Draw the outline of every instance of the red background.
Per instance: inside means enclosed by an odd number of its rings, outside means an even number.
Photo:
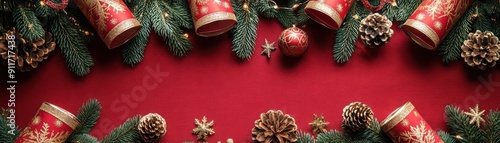
[[[18,84],[16,84],[16,123],[22,127],[27,126],[42,103],[46,101],[62,107],[75,114],[82,104],[92,98],[97,98],[103,106],[101,117],[91,133],[100,138],[122,123],[128,118],[138,114],[144,115],[150,112],[157,112],[166,119],[168,132],[161,142],[172,142],[193,141],[197,138],[190,133],[194,127],[194,118],[201,119],[204,115],[210,120],[214,120],[216,134],[208,139],[209,142],[224,141],[228,138],[232,138],[238,143],[251,143],[251,129],[261,113],[273,109],[279,109],[295,118],[300,130],[311,132],[311,127],[307,124],[312,120],[313,114],[324,114],[326,120],[330,122],[328,129],[340,129],[343,107],[354,101],[360,101],[372,107],[380,122],[391,112],[409,100],[435,130],[445,130],[444,107],[452,103],[465,109],[478,103],[482,109],[496,109],[500,100],[498,93],[500,77],[498,68],[492,70],[480,71],[469,68],[460,60],[449,64],[443,64],[436,51],[429,51],[414,44],[395,23],[393,27],[395,33],[390,43],[378,49],[367,49],[358,41],[355,52],[348,63],[338,65],[332,58],[332,50],[336,32],[315,24],[304,29],[310,36],[310,47],[301,58],[296,59],[283,57],[278,50],[273,52],[270,60],[259,54],[265,38],[275,43],[283,29],[278,22],[270,20],[260,20],[254,55],[250,60],[238,60],[231,50],[231,38],[230,34],[209,38],[198,37],[191,33],[190,38],[194,47],[187,57],[183,58],[174,57],[160,37],[152,34],[145,53],[145,59],[133,68],[123,63],[120,49],[109,50],[104,46],[89,46],[95,63],[90,74],[83,78],[75,76],[66,67],[62,54],[57,50],[35,70],[28,73],[18,73]],[[6,107],[8,99],[5,82],[1,82],[1,107]],[[155,80],[148,71],[157,69],[168,75]],[[145,96],[129,97],[141,89],[145,91]],[[132,104],[124,104],[123,96],[131,99]],[[143,86],[143,80],[158,86]],[[6,70],[1,70],[2,74],[6,76]],[[7,79],[2,75],[2,81]]]

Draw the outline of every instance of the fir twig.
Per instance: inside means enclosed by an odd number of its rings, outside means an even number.
[[[193,23],[189,7],[188,3],[189,2],[184,0],[181,0],[177,1],[166,1],[169,2],[169,5],[172,10],[170,10],[175,12],[176,13],[171,15],[172,17],[172,21],[176,22],[179,26],[185,29],[194,29]]]
[[[61,12],[58,17],[57,16],[51,26],[52,31],[56,40],[57,45],[59,46],[63,54],[66,59],[66,63],[72,72],[79,76],[87,75],[90,71],[90,67],[93,66],[93,62],[89,52],[82,39],[78,33],[78,31],[66,15]]]
[[[451,136],[452,135],[456,135],[461,136],[462,139],[463,137],[463,142],[476,142],[480,143],[485,141],[484,135],[484,131],[482,130],[474,124],[469,124],[469,120],[470,120],[469,116],[465,115],[458,107],[446,106],[445,111],[446,116],[447,118],[446,122],[449,128]]]
[[[174,19],[169,16],[165,17],[164,15],[165,13],[172,14],[177,14],[177,12],[170,8],[166,2],[161,0],[154,0],[149,8],[151,9],[149,17],[151,18],[152,26],[153,30],[168,44],[172,53],[176,56],[186,56],[188,51],[192,48],[191,43],[187,37],[184,37],[184,33],[174,21]]]
[[[13,15],[15,23],[15,27],[16,27],[20,34],[22,34],[25,39],[29,41],[41,39],[44,35],[45,30],[41,26],[40,22],[35,15],[35,14],[31,9],[27,8],[22,5],[18,5],[18,7],[13,11]]]
[[[255,42],[257,35],[258,16],[255,3],[248,3],[248,11],[243,9],[243,4],[237,0],[231,0],[233,7],[238,23],[232,30],[233,36],[232,45],[232,51],[236,53],[237,57],[240,59],[250,59],[252,55],[254,50]]]
[[[349,11],[349,12],[343,25],[338,31],[336,36],[335,43],[333,51],[333,57],[336,61],[338,63],[343,63],[347,62],[352,55],[354,51],[355,44],[358,37],[358,31],[359,25],[361,20],[369,14],[369,11],[365,9],[361,2],[359,1],[354,4],[353,5]]]
[[[146,5],[147,0],[143,0],[140,2],[131,2],[128,6],[132,8],[131,10],[135,16],[137,20],[141,23],[142,27],[136,36],[126,43],[123,46],[122,57],[123,55],[124,62],[130,65],[134,65],[138,63],[143,60],[145,48],[147,44],[150,33],[151,23],[149,16],[148,12],[147,3]]]
[[[260,14],[266,18],[276,18],[278,14],[278,11],[273,7],[276,5],[269,0],[259,0],[259,4],[256,7],[257,10]]]
[[[311,134],[300,131],[299,132],[298,139],[296,143],[314,143],[315,141],[314,136],[311,135]]]
[[[473,8],[469,8],[459,20],[456,24],[448,34],[439,45],[437,51],[438,49],[439,54],[443,55],[443,59],[442,57],[443,62],[448,63],[452,61],[454,61],[460,58],[461,50],[461,46],[463,43],[463,41],[467,39],[467,34],[472,31],[471,27],[472,21],[471,16],[473,12]]]
[[[128,119],[124,124],[119,127],[114,129],[110,134],[104,137],[100,143],[126,143],[135,142],[141,140],[141,138],[137,128],[139,121],[140,116],[135,116],[135,117]]]
[[[334,130],[331,130],[325,133],[322,133],[318,134],[316,143],[344,143],[351,142],[347,139],[348,137],[346,135],[338,131]]]
[[[35,5],[36,5],[35,12],[36,16],[44,18],[53,17],[54,17],[58,14],[56,10],[45,5],[41,5],[41,0],[36,0]]]
[[[3,143],[14,143],[15,139],[19,136],[20,132],[18,126],[14,125],[15,127],[13,131],[11,132],[12,129],[11,128],[9,125],[10,122],[5,118],[4,117],[0,117],[0,130],[1,134],[0,135],[0,142]],[[14,133],[14,135],[10,134],[13,133]]]
[[[94,126],[96,123],[100,115],[101,106],[99,102],[95,99],[91,99],[81,107],[79,111],[78,110],[77,118],[79,122],[78,126],[75,129],[68,139],[69,140],[77,139],[75,138],[78,136],[84,134],[88,134]]]
[[[77,134],[79,135],[74,135],[74,136],[67,139],[66,142],[73,143],[98,143],[98,142],[97,138],[94,137],[88,134]]]
[[[496,111],[490,110],[489,114],[487,117],[487,121],[485,124],[486,130],[485,128],[485,133],[486,139],[488,143],[500,143],[500,112]]]
[[[438,134],[443,141],[445,143],[456,143],[456,139],[455,141],[454,137],[447,133],[443,131],[439,131]]]

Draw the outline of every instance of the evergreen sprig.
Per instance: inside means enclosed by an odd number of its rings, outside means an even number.
[[[242,8],[244,3],[235,0],[231,0],[238,24],[230,31],[233,33],[232,47],[232,51],[236,53],[236,56],[240,59],[250,59],[254,51],[255,41],[257,37],[257,28],[259,19],[258,18],[257,8],[257,4],[252,2],[248,3],[248,11]]]
[[[454,137],[447,133],[443,131],[439,131],[438,134],[443,141],[445,143],[456,143],[456,141]]]
[[[79,76],[83,76],[87,75],[90,71],[90,67],[93,66],[93,62],[89,52],[81,36],[76,28],[69,19],[70,18],[61,12],[60,12],[59,16],[55,18],[53,23],[51,24],[51,28],[57,44],[60,48],[63,54],[66,59],[66,63],[72,72]]]
[[[37,40],[41,39],[44,35],[44,31],[45,32],[35,14],[31,9],[26,7],[23,5],[18,5],[18,6],[13,12],[13,14],[15,26],[19,32],[28,41]]]
[[[487,121],[485,124],[486,130],[485,128],[485,133],[486,139],[488,143],[500,143],[500,112],[492,110],[490,110],[489,114],[487,117]]]
[[[370,13],[363,5],[361,1],[357,1],[357,2],[353,4],[346,17],[345,21],[338,31],[336,37],[333,52],[333,57],[337,63],[343,63],[347,62],[352,55],[353,54],[356,41],[358,39],[358,35],[359,31],[358,30],[360,23],[360,21]]]
[[[6,119],[8,118],[0,117],[0,142],[3,143],[14,143],[16,138],[19,136],[20,132],[20,131],[18,127],[19,126],[15,126],[14,131],[13,130],[14,135],[13,135],[10,133],[8,133],[12,130],[10,126],[9,125],[10,121]]]
[[[461,46],[463,43],[463,41],[467,39],[467,35],[472,31],[472,19],[471,17],[473,12],[473,8],[469,8],[464,14],[457,22],[456,24],[448,34],[439,45],[437,51],[438,49],[439,54],[443,55],[442,61],[446,63],[448,63],[452,61],[454,61],[460,58],[461,50]],[[478,1],[473,2],[477,4]]]
[[[68,140],[79,140],[83,139],[88,140],[87,136],[85,135],[89,133],[96,123],[98,118],[99,118],[101,109],[102,108],[99,102],[95,99],[91,99],[86,103],[82,106],[78,112],[77,117],[79,124],[68,138]]]
[[[182,2],[168,2],[160,0],[151,0],[145,1],[130,1],[128,6],[132,7],[132,11],[143,26],[138,35],[124,45],[123,56],[124,62],[131,65],[134,65],[143,60],[145,47],[147,43],[151,28],[165,41],[170,48],[170,50],[174,55],[179,57],[186,56],[188,51],[192,48],[191,43],[184,35],[183,30],[179,27],[191,28],[190,21],[189,19],[191,18],[187,12],[188,7],[185,7],[186,3]]]
[[[315,143],[314,135],[313,137],[311,134],[300,131],[299,130],[297,143]]]
[[[391,3],[386,4],[382,10],[382,14],[387,16],[391,21],[399,21],[403,23],[409,18],[418,7],[421,4],[422,0],[397,0],[399,1],[395,1],[395,5],[391,5],[393,4]]]
[[[464,142],[475,142],[480,143],[485,142],[484,134],[485,134],[483,130],[482,130],[474,124],[469,124],[470,117],[463,113],[464,112],[459,109],[461,108],[450,106],[446,106],[445,109],[445,113],[447,118],[446,122],[449,128],[450,134],[453,135],[459,135],[462,139],[459,141]]]
[[[66,143],[98,143],[98,142],[97,138],[94,137],[88,134],[77,134],[79,135],[70,136],[66,141]]]
[[[140,141],[141,139],[137,126],[138,126],[140,117],[139,116],[135,116],[135,117],[128,119],[124,124],[119,127],[115,128],[110,134],[104,137],[100,143],[127,143]]]
[[[372,125],[368,128],[364,130],[358,132],[348,133],[337,131],[331,131],[324,133],[318,134],[318,136],[316,142],[319,143],[345,143],[349,142],[364,143],[383,143],[392,142],[381,132],[380,127],[380,125],[377,120],[372,120]]]

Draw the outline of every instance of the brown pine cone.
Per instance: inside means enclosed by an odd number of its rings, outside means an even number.
[[[363,43],[368,46],[371,47],[381,46],[382,45],[389,42],[390,39],[394,33],[395,32],[391,29],[392,23],[386,16],[381,15],[377,13],[374,13],[369,15],[360,22],[359,33]]]
[[[149,113],[141,118],[138,127],[139,133],[141,134],[141,138],[147,143],[154,143],[159,141],[165,134],[167,132],[166,127],[166,123],[164,119],[159,114],[155,113]]]
[[[360,102],[354,102],[344,108],[343,111],[343,122],[342,126],[345,132],[356,132],[361,131],[370,127],[372,123],[374,113],[373,112],[369,106]]]
[[[279,110],[278,111],[270,110],[266,113],[262,113],[260,119],[255,121],[255,126],[252,130],[252,140],[256,141],[260,143],[292,143],[297,141],[298,137],[297,126],[295,122],[294,118],[293,118],[287,114],[283,114],[283,112]]]
[[[43,38],[39,40],[30,41],[26,41],[15,29],[11,29],[5,33],[0,36],[0,54],[3,60],[7,62],[8,56],[8,43],[9,39],[7,39],[8,35],[15,35],[15,44],[16,46],[13,51],[15,54],[12,60],[16,60],[16,68],[22,71],[29,71],[32,69],[37,67],[39,62],[48,59],[48,54],[54,50],[56,46],[56,44],[53,38],[51,33],[46,32]]]
[[[500,45],[499,38],[489,31],[482,32],[478,30],[474,33],[469,33],[467,39],[461,47],[462,51],[461,56],[464,60],[466,64],[472,67],[476,67],[480,69],[484,70],[488,67],[492,67],[496,65],[496,63],[500,58],[500,53],[499,55],[500,49]]]

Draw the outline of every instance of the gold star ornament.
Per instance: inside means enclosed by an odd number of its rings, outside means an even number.
[[[475,108],[473,110],[471,107],[469,112],[465,112],[466,115],[470,116],[470,119],[469,124],[473,124],[474,122],[480,129],[481,122],[485,122],[485,121],[482,117],[484,114],[485,110],[479,111],[479,106],[476,104]]]
[[[197,135],[197,140],[199,140],[201,139],[205,141],[207,140],[208,136],[215,134],[215,132],[213,128],[212,127],[214,123],[214,121],[207,122],[205,115],[201,121],[197,119],[195,119],[195,124],[197,127],[193,129],[193,131],[192,133]]]
[[[308,124],[313,128],[313,133],[320,134],[318,133],[323,133],[327,131],[325,128],[329,123],[324,120],[324,116],[322,115],[318,117],[315,113],[314,116],[314,118],[312,122]]]
[[[271,52],[275,50],[276,48],[274,46],[274,41],[273,43],[269,43],[267,39],[265,39],[265,45],[262,45],[263,51],[262,50],[261,55],[266,54],[269,59],[271,56]]]

